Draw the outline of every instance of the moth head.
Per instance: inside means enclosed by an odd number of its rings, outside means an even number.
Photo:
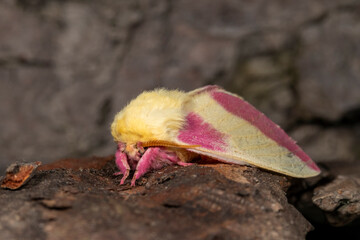
[[[144,146],[143,148],[140,142],[136,143],[127,143],[119,142],[118,145],[119,150],[122,152],[126,153],[127,156],[132,159],[136,160],[140,160],[141,157],[145,151]]]

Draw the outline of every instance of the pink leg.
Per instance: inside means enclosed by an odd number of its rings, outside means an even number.
[[[115,173],[114,174],[114,175],[118,175],[123,174],[123,176],[120,183],[121,185],[124,184],[124,183],[127,178],[129,174],[130,168],[127,159],[127,155],[120,149],[118,149],[115,155],[116,157],[116,161],[115,159],[116,164],[120,171]]]
[[[156,149],[158,148],[150,148],[148,149],[147,149],[139,161],[137,165],[136,170],[134,174],[131,182],[131,186],[135,186],[135,181],[138,179],[146,173],[151,169],[152,162],[155,158],[157,154],[156,153]]]
[[[189,166],[194,164],[192,163],[187,163],[179,161],[180,162],[176,162],[176,164],[178,164],[180,166]]]
[[[181,159],[178,157],[177,156],[175,152],[169,152],[161,148],[160,148],[158,152],[158,156],[163,159],[167,159],[171,161],[174,164],[176,164],[180,166],[189,166],[193,164],[194,163],[189,163],[181,162]]]
[[[159,147],[154,147],[152,148],[148,148],[143,155],[137,164],[135,173],[131,182],[131,186],[135,186],[135,181],[152,169],[160,169],[166,165],[178,164],[178,165],[182,166],[186,166],[191,165],[191,163],[187,163],[181,162],[181,161],[177,156],[175,152],[171,152],[166,150],[166,149]]]

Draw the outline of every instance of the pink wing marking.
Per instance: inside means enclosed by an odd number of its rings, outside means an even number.
[[[260,112],[247,102],[238,97],[231,95],[221,91],[211,91],[211,95],[213,99],[217,101],[221,106],[229,112],[239,117],[244,119],[249,122],[260,130],[260,131],[280,145],[286,148],[291,152],[297,156],[311,168],[316,171],[321,171],[317,166],[311,159],[283,130],[268,118],[264,114]]]
[[[217,151],[226,151],[224,149],[227,145],[225,141],[227,136],[214,128],[213,126],[203,120],[200,116],[193,112],[190,112],[186,117],[186,124],[184,128],[179,132],[178,139],[183,142],[193,145],[199,145],[204,148]]]

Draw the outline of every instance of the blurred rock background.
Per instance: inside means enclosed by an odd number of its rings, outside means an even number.
[[[249,1],[227,0],[198,1],[182,0],[110,0],[94,1],[72,0],[1,0],[0,7],[0,168],[2,173],[10,162],[22,160],[50,162],[59,158],[97,155],[102,156],[114,153],[115,147],[109,131],[113,116],[132,98],[144,90],[162,87],[190,90],[208,84],[216,84],[241,95],[289,132],[312,158],[319,163],[359,163],[360,113],[360,0],[307,0],[303,1],[257,0]]]

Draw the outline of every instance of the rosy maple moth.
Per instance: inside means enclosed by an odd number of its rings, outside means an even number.
[[[247,102],[237,95],[226,91],[217,86],[206,86],[189,92],[174,90],[158,89],[151,91],[145,91],[132,101],[121,111],[117,113],[111,126],[111,133],[118,146],[115,156],[116,164],[120,171],[114,174],[123,174],[121,182],[122,185],[129,175],[130,170],[135,170],[131,183],[133,187],[136,180],[149,171],[159,169],[167,165],[176,164],[184,166],[189,165],[191,160],[198,155],[206,156],[224,162],[238,164],[248,164],[287,175],[302,178],[311,177],[319,174],[320,170],[310,158],[281,128]]]

